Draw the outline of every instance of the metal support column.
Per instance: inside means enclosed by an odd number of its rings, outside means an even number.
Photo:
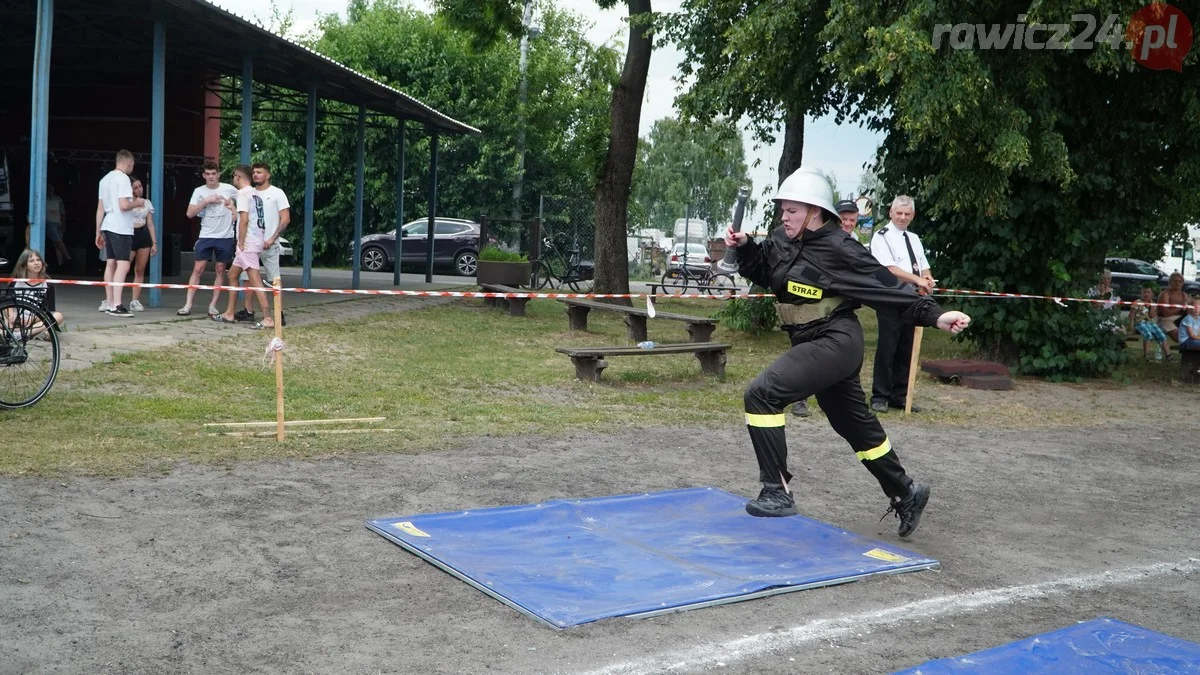
[[[352,289],[360,289],[361,247],[361,239],[363,232],[363,216],[365,157],[365,134],[366,112],[365,106],[360,105],[358,111],[357,142],[355,176],[355,207],[353,245],[352,276]]]
[[[315,206],[314,200],[315,190],[314,182],[315,170],[315,141],[317,102],[317,92],[315,83],[309,86],[308,99],[306,138],[305,208],[304,215],[302,288],[311,288],[312,246],[314,216]]]
[[[437,131],[432,131],[430,138],[430,163],[427,211],[428,215],[427,238],[426,270],[425,279],[426,283],[432,283],[435,245],[435,223],[437,200],[437,169],[439,136]]]
[[[151,162],[149,178],[150,200],[159,210],[155,221],[155,240],[158,244],[158,254],[150,258],[150,283],[157,284],[162,280],[161,270],[162,258],[166,251],[163,235],[163,227],[166,216],[163,199],[164,191],[165,82],[166,52],[165,20],[156,18],[154,25],[153,43],[151,127]],[[161,289],[152,287],[149,291],[149,299],[151,307],[159,307],[161,303]]]
[[[241,150],[240,160],[242,164],[251,164],[251,125],[253,98],[252,86],[253,82],[253,56],[246,54],[243,61],[242,90]]]
[[[393,286],[399,286],[401,282],[401,267],[403,242],[402,229],[404,222],[404,192],[406,145],[406,120],[398,119],[397,148],[398,156],[396,190],[396,231],[394,249]]]
[[[49,260],[45,247],[45,224],[47,184],[50,64],[53,30],[54,0],[38,0],[37,11],[32,84],[30,153],[29,204],[28,218],[31,226],[29,245],[42,253],[43,259]]]

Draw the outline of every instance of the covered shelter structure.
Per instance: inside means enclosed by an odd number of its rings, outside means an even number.
[[[407,129],[431,136],[430,178],[427,193],[430,238],[436,213],[438,140],[441,135],[479,133],[475,128],[447,116],[392,87],[349,68],[205,0],[104,0],[0,0],[0,201],[0,254],[20,251],[28,221],[30,246],[46,251],[47,186],[52,183],[67,212],[64,237],[68,250],[93,262],[83,272],[94,274],[96,189],[99,179],[112,168],[117,149],[132,150],[157,210],[155,224],[162,252],[150,261],[149,282],[161,281],[164,261],[178,260],[178,242],[193,242],[197,225],[184,214],[192,187],[200,184],[199,169],[205,160],[219,160],[221,116],[240,115],[240,160],[250,164],[256,97],[302,112],[306,128],[306,178],[303,192],[289,185],[293,204],[303,212],[303,286],[311,283],[316,132],[324,123],[357,125],[356,196],[353,287],[359,287],[359,243],[363,229],[364,138],[367,125],[385,125],[397,129],[397,222],[403,212],[403,162]],[[358,113],[334,112],[319,114],[324,101],[344,103]],[[293,221],[289,234],[294,242],[299,224]],[[429,259],[425,280],[431,280],[433,265]],[[159,293],[150,293],[151,305],[158,305]],[[229,105],[240,102],[240,112]]]

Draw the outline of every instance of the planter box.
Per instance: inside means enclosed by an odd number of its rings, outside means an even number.
[[[496,284],[514,287],[529,286],[531,275],[531,266],[529,262],[503,262],[479,260],[477,268],[477,283],[482,284]]]

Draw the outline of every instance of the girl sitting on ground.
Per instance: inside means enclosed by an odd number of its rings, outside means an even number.
[[[1141,335],[1144,358],[1151,361],[1149,345],[1151,341],[1156,342],[1163,353],[1165,360],[1172,360],[1165,332],[1156,324],[1157,308],[1154,304],[1154,298],[1153,289],[1149,286],[1142,288],[1141,299],[1131,306],[1128,317],[1129,330],[1135,330]]]
[[[23,297],[29,301],[40,306],[53,317],[55,324],[53,328],[60,330],[65,316],[56,310],[54,290],[54,285],[46,283],[46,265],[40,253],[32,249],[26,249],[19,257],[13,270],[13,277],[17,279],[28,279],[28,281],[14,281],[10,286],[18,297]],[[44,331],[41,323],[37,321],[37,325],[31,326],[35,335]]]

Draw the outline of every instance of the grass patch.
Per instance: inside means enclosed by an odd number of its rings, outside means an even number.
[[[365,452],[419,452],[448,447],[469,436],[562,435],[570,431],[665,425],[740,424],[744,385],[788,346],[782,332],[754,337],[718,328],[714,340],[732,342],[725,383],[703,375],[692,355],[614,359],[601,384],[574,382],[571,361],[553,350],[555,346],[629,344],[620,314],[593,311],[586,334],[568,334],[561,302],[532,300],[523,320],[472,299],[430,308],[375,315],[355,321],[290,328],[287,333],[286,371],[287,418],[292,420],[384,416],[389,433],[317,435],[290,428],[288,441],[210,435],[203,430],[205,422],[274,420],[275,413],[274,371],[263,364],[264,335],[251,333],[157,350],[122,354],[110,364],[62,374],[49,396],[33,408],[2,413],[8,440],[0,454],[0,475],[121,474],[164,471],[181,462],[216,465],[245,460],[342,456]],[[923,353],[926,358],[964,357],[968,347],[935,330],[926,330]],[[708,299],[658,301],[661,310],[711,316],[722,306]],[[663,343],[688,340],[680,322],[651,321],[650,338]],[[969,423],[978,414],[953,407],[916,423]],[[873,311],[860,311],[867,337],[866,386],[876,337]],[[1126,379],[1159,377],[1163,368],[1139,362]]]

